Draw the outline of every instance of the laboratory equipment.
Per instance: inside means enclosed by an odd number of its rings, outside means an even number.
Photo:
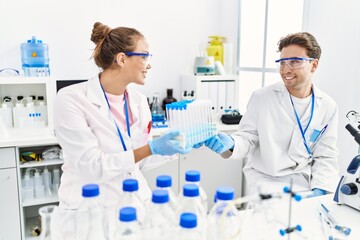
[[[178,234],[176,239],[181,240],[185,240],[183,239],[190,240],[199,240],[204,239],[200,231],[197,226],[197,217],[195,214],[191,213],[182,213],[180,217],[180,230]]]
[[[198,186],[199,188],[200,198],[206,212],[208,212],[208,200],[207,195],[205,191],[200,184],[201,175],[199,171],[195,170],[187,170],[185,174],[185,184],[194,184]]]
[[[175,130],[181,132],[177,139],[180,143],[183,149],[189,149],[195,144],[202,142],[216,135],[216,126],[214,122],[213,124],[211,113],[210,104],[210,100],[196,100],[192,101],[185,100],[173,103],[166,105],[166,109],[168,118],[168,123],[171,130]]]
[[[167,190],[153,190],[152,195],[152,201],[149,207],[149,214],[147,214],[147,221],[149,229],[147,233],[147,240],[166,240],[171,239],[174,229],[176,225],[176,219],[175,214],[173,210],[169,204],[169,195]]]
[[[76,225],[76,239],[81,240],[81,239],[88,240],[105,240],[105,220],[103,207],[100,202],[99,198],[100,192],[98,184],[87,184],[82,187],[82,192],[83,200],[78,209],[76,213],[75,221]]]
[[[207,240],[228,239],[234,239],[238,238],[238,234],[240,233],[240,225],[241,227],[240,216],[238,211],[233,203],[234,197],[234,189],[231,187],[219,187],[216,191],[216,202],[210,211],[207,217]],[[227,214],[225,218],[221,217],[223,210],[229,205],[231,205]]]
[[[115,236],[115,240],[140,240],[142,239],[141,234],[141,230],[139,222],[137,220],[136,209],[132,207],[125,207],[120,209],[119,214],[119,218],[118,216],[119,221]]]
[[[322,203],[320,203],[320,206],[318,206],[319,215],[321,216],[322,220],[326,222],[329,228],[336,230],[340,233],[341,233],[347,236],[350,235],[351,231],[351,229],[347,227],[340,224],[336,219],[336,218],[328,208]]]
[[[141,225],[145,223],[146,211],[144,204],[140,199],[137,194],[139,188],[137,179],[125,179],[123,182],[122,188],[123,190],[123,194],[120,200],[117,204],[117,209],[120,209],[124,207],[130,206],[135,208],[137,212],[137,218]]]
[[[152,125],[153,128],[156,128],[167,127],[165,116],[165,112],[164,112],[160,103],[160,97],[159,93],[155,93],[153,97],[153,101],[151,107]]]
[[[166,105],[174,102],[177,102],[177,99],[173,97],[173,89],[167,89],[167,96],[163,99],[162,104],[162,108],[165,112],[166,110]]]
[[[25,43],[21,43],[21,53],[22,67],[26,76],[42,77],[50,75],[49,60],[48,49],[48,45],[42,42],[42,40],[37,40],[34,35],[31,40],[29,40]]]
[[[169,195],[169,204],[171,208],[175,211],[178,205],[178,198],[172,189],[172,180],[171,176],[167,175],[161,175],[156,178],[156,185],[158,189],[160,189],[167,190]]]
[[[206,214],[207,214],[203,205],[201,202],[199,191],[199,187],[197,185],[193,184],[184,184],[183,189],[183,197],[179,203],[179,205],[175,212],[176,218],[180,217],[182,213],[187,212],[194,213],[197,217],[197,221],[198,229],[205,235]]]
[[[360,187],[360,155],[356,155],[352,160],[346,169],[348,174],[341,177],[334,195],[334,201],[340,204],[345,204],[357,210],[360,210],[360,193],[359,189]],[[357,143],[360,144],[360,132],[350,124],[346,124],[346,128],[351,134],[354,138]]]
[[[40,240],[50,240],[52,239],[51,232],[51,224],[52,216],[54,209],[58,206],[54,205],[49,205],[39,208],[39,214],[41,217],[41,227]]]
[[[0,111],[0,115],[2,115],[3,122],[5,127],[9,128],[13,127],[13,114],[11,105],[8,103],[12,100],[4,100],[2,104],[1,103]]]
[[[194,67],[194,74],[197,75],[214,75],[215,73],[215,61],[213,56],[205,56],[201,57],[197,57],[195,58]]]

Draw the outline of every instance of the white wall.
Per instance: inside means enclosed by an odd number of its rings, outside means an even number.
[[[208,36],[226,33],[221,27],[222,19],[222,0],[183,0],[179,1],[169,0],[72,0],[35,0],[31,1],[19,0],[1,0],[0,5],[1,12],[0,17],[0,69],[8,67],[21,69],[21,59],[20,44],[35,35],[49,45],[51,74],[56,79],[86,79],[97,73],[98,69],[90,58],[94,45],[90,40],[91,31],[94,23],[98,20],[111,27],[124,26],[134,27],[141,31],[150,42],[150,49],[153,54],[152,68],[148,75],[146,85],[139,89],[150,98],[156,90],[164,97],[166,93],[166,88],[174,88],[175,97],[179,96],[179,75],[185,73],[192,74],[194,58],[198,52],[198,46],[208,42]],[[236,28],[225,28],[232,33],[236,33]],[[236,3],[236,0],[228,0],[225,5]],[[227,13],[236,12],[236,8],[231,8]]]
[[[35,35],[49,44],[52,75],[55,79],[85,79],[97,73],[97,69],[90,58],[94,45],[89,39],[94,21],[100,21],[112,27],[123,26],[135,27],[147,37],[153,54],[152,69],[149,74],[145,85],[139,89],[150,98],[157,90],[164,97],[166,88],[174,88],[175,97],[179,97],[179,74],[192,73],[193,62],[198,50],[199,45],[206,43],[209,35],[222,35],[227,37],[229,42],[236,43],[237,15],[238,0],[183,0],[179,1],[169,0],[78,0],[74,1],[66,0],[35,0],[31,1],[19,0],[0,0],[0,68],[10,67],[20,69],[21,65],[20,52],[20,44]],[[345,172],[348,163],[357,152],[357,146],[351,135],[343,128],[347,124],[346,113],[352,109],[360,111],[358,92],[360,88],[360,2],[356,0],[318,0],[310,2],[309,8],[308,31],[312,32],[321,44],[323,52],[315,80],[316,84],[333,98],[338,103],[340,112],[339,133],[339,145],[341,171]]]
[[[358,146],[344,126],[349,122],[346,117],[346,113],[351,110],[360,111],[360,99],[359,95],[360,89],[360,9],[360,2],[357,0],[346,0],[342,1],[334,0],[318,0],[314,1],[310,1],[310,6],[308,31],[314,34],[322,48],[322,54],[317,72],[315,77],[315,81],[318,87],[330,95],[337,103],[339,107],[339,120],[338,145],[340,152],[339,162],[342,174],[346,172],[346,168],[351,160],[357,153]]]

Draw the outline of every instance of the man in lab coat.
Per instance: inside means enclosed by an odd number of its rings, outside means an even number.
[[[259,188],[263,191],[270,192],[281,191],[284,186],[288,186],[292,178],[293,190],[298,191],[312,190],[311,197],[335,191],[338,178],[338,151],[336,146],[338,121],[338,108],[333,99],[316,87],[313,81],[313,76],[318,66],[321,53],[321,49],[315,38],[307,32],[301,32],[286,36],[279,41],[278,48],[280,59],[275,61],[279,64],[279,71],[282,81],[262,88],[253,93],[248,103],[247,110],[239,125],[238,131],[230,136],[221,132],[216,136],[204,142],[205,145],[225,158],[246,158],[247,162],[243,170],[246,178],[248,193],[255,193]]]

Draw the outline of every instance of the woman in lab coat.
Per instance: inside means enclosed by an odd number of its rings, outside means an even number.
[[[279,41],[280,59],[276,61],[279,65],[279,72],[283,81],[265,87],[254,92],[249,100],[246,112],[240,122],[238,131],[231,135],[221,133],[205,142],[205,145],[225,158],[243,158],[247,160],[243,171],[246,177],[248,193],[255,193],[260,185],[260,191],[272,192],[281,191],[284,186],[289,186],[292,178],[294,190],[313,190],[311,196],[319,195],[335,191],[338,180],[338,153],[336,145],[338,121],[338,108],[335,102],[327,95],[315,86],[312,79],[317,68],[321,53],[321,49],[316,40],[311,34],[305,32],[289,35]]]
[[[65,209],[77,209],[82,200],[82,188],[84,184],[95,183],[100,186],[100,196],[101,204],[105,207],[111,207],[116,205],[121,197],[123,179],[134,178],[139,181],[139,195],[142,201],[148,200],[151,196],[151,192],[141,171],[178,158],[174,154],[188,152],[177,145],[169,141],[179,133],[171,132],[153,140],[151,136],[151,116],[146,97],[140,93],[128,87],[130,83],[143,85],[148,71],[151,67],[149,61],[151,56],[147,41],[141,33],[132,28],[120,27],[112,29],[107,26],[96,22],[92,32],[91,39],[96,45],[93,55],[96,64],[102,71],[97,75],[87,81],[61,89],[58,93],[55,101],[54,122],[55,130],[58,141],[63,150],[64,161],[60,187],[58,193],[61,207]]]

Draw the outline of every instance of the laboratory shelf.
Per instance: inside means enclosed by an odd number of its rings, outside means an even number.
[[[52,160],[48,160],[34,161],[30,162],[22,163],[19,164],[19,168],[25,168],[38,167],[45,166],[56,165],[60,165],[64,163],[65,162],[61,159],[54,159]]]
[[[51,203],[55,203],[59,202],[58,197],[58,195],[56,195],[52,196],[43,198],[36,199],[24,201],[22,203],[22,207],[26,207],[40,205]]]

